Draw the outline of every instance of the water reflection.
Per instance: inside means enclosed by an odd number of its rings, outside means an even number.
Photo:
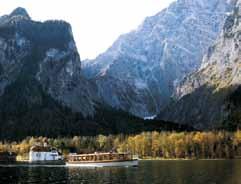
[[[68,171],[70,179],[74,184],[77,183],[79,183],[81,180],[81,183],[97,183],[95,184],[102,183],[127,183],[131,181],[133,176],[132,175],[133,171],[139,169],[137,168],[91,168],[69,168]]]
[[[108,184],[112,183],[119,184],[171,184],[234,184],[241,184],[241,160],[226,160],[212,161],[144,161],[140,162],[140,166],[137,168],[79,168],[57,167],[47,167],[11,166],[13,167],[0,166],[0,183],[64,183],[77,184],[81,183],[85,184]]]
[[[0,179],[0,183],[39,183],[43,184],[54,183],[65,183],[67,176],[68,178],[68,173],[66,172],[66,168],[62,167],[63,168],[57,167],[59,168],[51,167],[38,167],[14,166],[16,167],[10,166],[9,167],[3,166],[5,167],[0,167],[0,174],[1,178]]]

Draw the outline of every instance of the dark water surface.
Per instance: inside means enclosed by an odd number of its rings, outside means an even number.
[[[0,165],[0,183],[33,183],[50,184],[55,183],[86,184],[135,184],[241,184],[241,160],[202,160],[198,161],[140,161],[139,168],[70,168],[62,166],[35,167],[31,166],[8,166]]]

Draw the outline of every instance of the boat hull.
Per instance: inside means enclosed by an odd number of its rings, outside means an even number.
[[[25,162],[31,165],[64,165],[65,164],[64,160],[51,160],[53,161],[49,160],[50,161],[45,160],[47,161],[31,161]]]
[[[72,163],[68,162],[67,161],[66,166],[71,167],[133,167],[138,166],[138,160],[130,160],[128,161],[124,161],[108,162],[101,162],[93,163],[95,162],[91,163],[90,162],[88,163]]]

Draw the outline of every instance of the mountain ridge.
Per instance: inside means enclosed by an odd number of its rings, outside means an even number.
[[[147,130],[151,131],[156,130],[175,130],[188,129],[188,127],[162,121],[145,121],[120,110],[114,109],[102,102],[98,95],[95,83],[85,78],[82,73],[80,57],[75,44],[70,24],[64,21],[49,21],[39,22],[23,16],[23,14],[27,15],[26,10],[20,9],[16,9],[13,17],[8,15],[0,17],[0,140],[18,140],[30,136],[45,136],[52,137],[82,135],[113,134],[122,133],[131,134]]]
[[[201,58],[208,48],[216,39],[223,24],[227,13],[231,5],[225,0],[219,1],[215,0],[209,1],[204,0],[200,1],[195,0],[191,1],[178,0],[162,11],[154,16],[148,17],[138,29],[127,34],[121,36],[114,42],[113,46],[93,60],[88,60],[83,62],[83,72],[86,78],[94,79],[101,97],[106,103],[115,108],[124,110],[142,118],[155,115],[170,102],[172,94],[178,82],[186,75],[199,67],[201,63]],[[107,81],[111,84],[106,86]]]

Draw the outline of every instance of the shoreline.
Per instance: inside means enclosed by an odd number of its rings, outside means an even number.
[[[140,161],[208,161],[212,160],[216,161],[223,160],[240,160],[241,158],[228,158],[230,159],[224,158],[209,158],[211,159],[207,158],[198,159],[192,158],[194,159],[188,158],[139,158]]]

